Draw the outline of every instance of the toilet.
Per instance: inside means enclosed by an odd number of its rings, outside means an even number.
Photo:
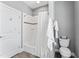
[[[65,38],[61,37],[63,38],[59,38],[59,42],[60,46],[59,51],[63,59],[64,58],[69,58],[71,56],[71,52],[69,48],[68,48],[70,40],[71,39]]]

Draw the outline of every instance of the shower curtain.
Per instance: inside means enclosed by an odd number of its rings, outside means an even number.
[[[48,16],[49,18],[48,13],[47,11],[42,11],[44,12],[39,12],[38,17],[38,30],[37,34],[36,45],[35,43],[36,47],[36,51],[35,49],[36,53],[36,55],[43,58],[47,57],[45,58],[52,57],[53,57],[54,53],[53,55],[53,50],[51,53],[49,50],[47,46],[47,41],[48,41],[46,33],[47,33],[48,21]]]

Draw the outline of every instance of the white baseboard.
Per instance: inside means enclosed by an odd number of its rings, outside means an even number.
[[[17,49],[9,54],[8,55],[9,58],[17,54],[18,53],[22,52],[23,51],[20,47],[19,49]]]
[[[10,51],[12,52],[6,53],[4,55],[0,55],[0,58],[9,58],[17,54],[18,53],[23,52],[23,51],[33,54],[31,55],[36,55],[37,56],[35,52],[35,48],[31,46],[25,46],[22,48],[18,48],[15,50]],[[76,58],[76,56],[72,51],[72,55]],[[57,49],[56,51],[58,51]]]
[[[31,46],[25,46],[22,48],[17,48],[16,50],[12,50],[11,52],[3,54],[4,55],[0,55],[0,58],[9,58],[19,53],[24,51],[32,54],[35,55],[35,48]]]
[[[34,55],[35,55],[35,48],[33,47],[28,46],[24,46],[23,49],[23,51],[30,53]]]
[[[6,53],[4,55],[0,55],[0,58],[9,58],[17,54],[18,53],[22,52],[22,49],[18,49],[14,50],[10,51],[12,52]]]

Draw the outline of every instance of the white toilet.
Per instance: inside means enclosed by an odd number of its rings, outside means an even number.
[[[69,58],[71,56],[71,52],[69,48],[68,48],[70,40],[71,39],[61,38],[60,37],[59,42],[61,47],[60,47],[59,51],[63,59],[64,58]]]

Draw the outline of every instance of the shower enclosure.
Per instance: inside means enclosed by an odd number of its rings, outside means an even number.
[[[44,12],[39,12],[39,14],[37,16],[30,16],[25,14],[25,15],[23,15],[23,45],[24,47],[29,47],[29,48],[32,48],[32,51],[30,52],[31,53],[33,54],[34,53],[38,56],[40,56],[40,57],[44,57],[47,51],[47,44],[46,43],[47,43],[46,32],[47,31],[47,24],[48,24],[48,12],[47,11],[44,11]],[[33,53],[32,53],[33,52]]]
[[[47,45],[47,41],[48,41],[46,33],[47,33],[47,29],[48,25],[49,17],[48,11],[41,11],[43,12],[39,12],[38,15],[34,16],[30,16],[25,14],[24,16],[23,14],[23,38],[24,42],[23,40],[24,44],[23,42],[24,50],[26,50],[31,53],[37,56],[42,57],[55,57],[53,56],[54,54],[53,50],[51,55],[51,53],[48,48]]]

